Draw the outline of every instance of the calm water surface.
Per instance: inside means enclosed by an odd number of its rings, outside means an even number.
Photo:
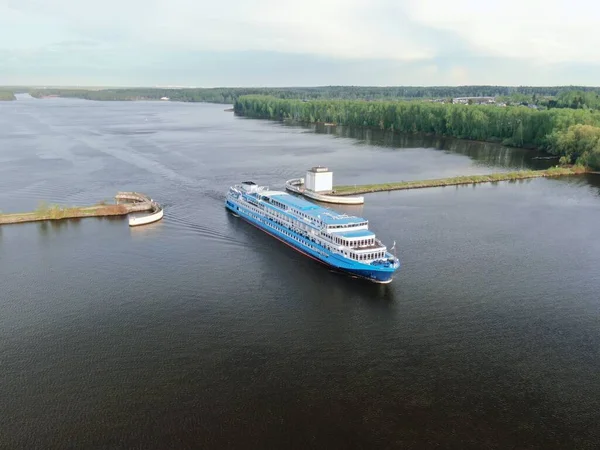
[[[277,188],[317,163],[333,168],[335,184],[395,181],[545,166],[552,162],[531,159],[535,154],[488,144],[400,137],[363,131],[290,126],[235,117],[220,105],[23,99],[0,105],[0,210],[7,212],[35,209],[40,200],[78,205],[112,198],[119,189],[146,192],[166,206],[163,222],[131,230],[122,218],[0,227],[0,449],[86,448],[597,448],[600,438],[600,293],[600,240],[600,178],[593,176],[370,194],[364,206],[337,208],[369,218],[373,230],[389,245],[395,240],[403,267],[391,285],[372,285],[332,273],[228,214],[222,204],[229,185],[248,179]]]

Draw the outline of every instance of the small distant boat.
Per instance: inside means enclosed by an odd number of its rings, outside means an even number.
[[[168,101],[171,99],[168,97],[161,97],[160,100],[164,101]]]
[[[368,228],[368,221],[362,218],[338,213],[328,208],[321,207],[299,197],[280,191],[270,191],[268,187],[260,186],[250,180],[231,187],[226,196],[226,208],[238,216],[305,255],[341,272],[377,283],[389,283],[400,266],[398,258],[390,253],[386,247]],[[395,250],[395,243],[389,250]]]

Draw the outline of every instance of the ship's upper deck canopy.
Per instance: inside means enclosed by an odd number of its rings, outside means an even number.
[[[352,238],[373,238],[375,237],[375,233],[367,229],[363,229],[359,230],[351,230],[338,232],[334,232],[336,236],[338,236],[351,239]]]
[[[284,205],[290,208],[294,208],[309,217],[315,219],[320,219],[325,225],[346,225],[360,223],[369,223],[366,219],[359,217],[342,214],[328,208],[322,207],[298,197],[279,191],[263,191],[257,196],[271,198]]]

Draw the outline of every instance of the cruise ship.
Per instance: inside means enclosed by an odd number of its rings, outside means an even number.
[[[236,215],[303,254],[339,271],[346,273],[354,277],[366,279],[378,283],[389,283],[400,266],[398,258],[390,252],[368,227],[368,221],[362,218],[338,213],[330,209],[319,206],[294,195],[260,186],[251,181],[246,181],[230,188],[226,196],[226,208]],[[394,250],[395,243],[390,250]]]

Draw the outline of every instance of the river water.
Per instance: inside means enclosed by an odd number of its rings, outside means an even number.
[[[156,102],[96,102],[62,99],[35,100],[22,96],[16,102],[0,103],[0,208],[4,213],[35,209],[40,201],[82,205],[112,198],[119,189],[145,192],[165,206],[165,220],[147,227],[129,228],[125,219],[90,219],[57,223],[11,225],[0,227],[0,448],[181,448],[597,448],[600,432],[600,293],[600,240],[600,178],[591,176],[369,194],[363,206],[337,208],[364,216],[385,244],[395,242],[403,266],[391,285],[373,285],[332,273],[227,213],[223,206],[225,190],[232,184],[248,179],[277,188],[315,164],[330,166],[336,185],[452,176],[548,165],[552,161],[531,159],[534,153],[488,144],[426,138],[403,138],[363,131],[294,126],[236,117],[221,105]]]

